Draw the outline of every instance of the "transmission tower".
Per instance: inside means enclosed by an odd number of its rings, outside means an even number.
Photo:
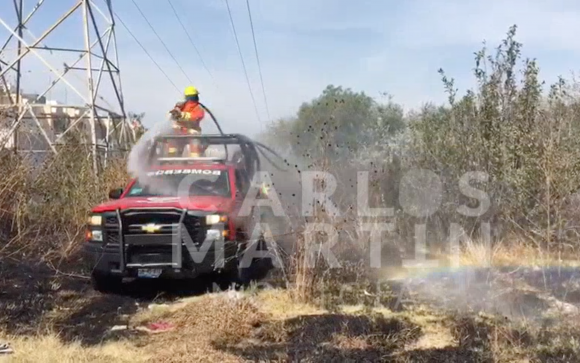
[[[121,84],[114,16],[111,0],[14,0],[14,12],[9,11],[9,1],[5,0],[0,13],[0,30],[6,30],[8,35],[0,49],[0,90],[4,90],[4,103],[12,112],[5,113],[0,147],[12,147],[18,152],[58,152],[58,145],[71,130],[80,130],[87,144],[91,146],[93,166],[97,172],[103,154],[105,163],[110,152],[117,150],[127,150],[135,140],[135,132],[127,120]],[[65,101],[47,101],[47,95],[59,91],[63,92]],[[37,23],[43,24],[44,32],[37,38],[33,33],[40,27]],[[26,95],[22,91],[26,88],[44,91]],[[74,102],[67,102],[72,95]],[[32,67],[27,71],[24,66]]]

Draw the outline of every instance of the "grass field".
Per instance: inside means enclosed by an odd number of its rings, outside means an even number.
[[[240,291],[204,293],[211,281],[201,281],[193,288],[189,284],[130,283],[121,295],[105,295],[92,291],[86,280],[77,276],[57,275],[48,271],[22,271],[3,281],[0,340],[9,342],[15,352],[0,359],[9,362],[240,362],[248,361],[311,362],[343,361],[350,362],[573,362],[580,353],[580,271],[573,267],[535,266],[514,268],[499,266],[488,268],[468,266],[456,270],[442,269],[399,277],[384,283],[385,291],[347,290],[343,301],[305,303],[298,301],[292,289],[262,289],[255,287]],[[172,329],[158,333],[144,332],[143,327],[156,322],[169,323]]]

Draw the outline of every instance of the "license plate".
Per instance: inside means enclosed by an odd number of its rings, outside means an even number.
[[[157,278],[161,275],[162,271],[162,269],[139,269],[138,272],[138,277],[143,278]]]

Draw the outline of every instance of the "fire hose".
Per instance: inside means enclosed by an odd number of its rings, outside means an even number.
[[[266,151],[287,165],[289,165],[280,155],[270,148],[259,142],[255,141],[244,135],[231,135],[236,137],[239,141],[240,150],[243,156],[244,163],[249,175],[254,175],[255,172],[259,170],[261,165],[260,160],[260,155],[262,156],[277,169],[281,171],[289,171],[289,169],[285,169],[281,167],[268,156],[266,155]],[[210,109],[200,102],[200,106],[208,113],[219,131],[220,135],[225,135],[217,119],[211,111]],[[183,131],[187,130],[187,127],[180,126],[181,130]]]

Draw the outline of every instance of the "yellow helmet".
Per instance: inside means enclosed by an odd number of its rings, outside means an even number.
[[[190,96],[194,96],[198,95],[198,90],[193,86],[189,86],[185,89],[184,94],[186,97]]]

